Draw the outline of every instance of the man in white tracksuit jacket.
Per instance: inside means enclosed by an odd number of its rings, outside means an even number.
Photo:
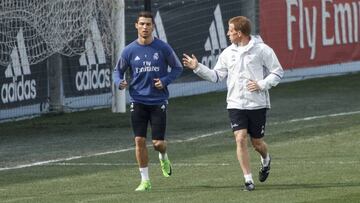
[[[270,107],[270,102],[268,90],[272,87],[278,84],[283,76],[283,70],[273,50],[258,37],[250,35],[251,31],[250,21],[245,16],[237,16],[229,20],[229,28],[227,34],[232,44],[221,53],[213,70],[198,62],[197,58],[193,54],[191,57],[185,53],[183,59],[183,64],[204,79],[213,82],[219,82],[227,77],[227,107],[229,114],[232,129],[234,133],[237,146],[237,156],[245,178],[245,190],[250,191],[255,189],[255,187],[250,168],[250,164],[249,155],[247,147],[247,138],[249,133],[254,149],[260,154],[261,160],[261,167],[259,173],[259,181],[264,182],[269,175],[271,159],[266,144],[263,139],[265,134],[266,112]]]

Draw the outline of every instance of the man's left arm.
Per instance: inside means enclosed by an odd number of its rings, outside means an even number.
[[[170,73],[160,79],[162,83],[163,87],[165,87],[169,85],[171,83],[178,77],[179,77],[183,70],[183,67],[180,61],[177,56],[173,50],[172,49],[170,53],[167,57],[166,60],[171,69]]]
[[[269,47],[263,51],[263,60],[264,68],[266,68],[269,72],[269,73],[264,79],[257,82],[257,83],[261,90],[267,90],[277,85],[283,77],[284,73],[283,69],[276,55],[273,50]]]

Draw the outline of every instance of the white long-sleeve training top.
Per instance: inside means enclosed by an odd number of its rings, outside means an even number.
[[[194,71],[197,75],[206,80],[213,82],[219,82],[227,77],[227,109],[246,109],[248,110],[266,108],[270,108],[270,99],[268,90],[279,83],[284,73],[283,69],[276,56],[272,48],[264,43],[260,36],[251,36],[251,39],[247,45],[243,47],[233,44],[226,48],[220,55],[214,69],[210,69],[206,66],[200,63]],[[253,80],[257,82],[261,90],[252,92],[248,91],[246,87],[249,80]]]

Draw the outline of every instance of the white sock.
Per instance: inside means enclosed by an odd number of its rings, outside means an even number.
[[[144,167],[146,168],[139,168],[140,173],[141,177],[141,179],[142,181],[149,180],[149,178],[148,167]]]
[[[166,151],[165,153],[159,153],[159,159],[162,160],[167,160],[168,158]]]
[[[266,166],[264,167],[268,166],[270,159],[269,153],[267,153],[265,160],[261,155],[261,161],[263,165],[264,166]]]
[[[251,172],[250,174],[246,174],[244,175],[245,181],[246,182],[250,182],[254,183]]]

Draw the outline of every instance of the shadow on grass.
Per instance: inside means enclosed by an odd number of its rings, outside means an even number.
[[[358,182],[356,183],[313,183],[315,184],[309,183],[302,183],[276,184],[258,184],[256,189],[259,190],[283,190],[302,189],[312,189],[331,188],[343,188],[356,187],[360,187],[360,183]]]
[[[343,188],[360,187],[360,182],[356,182],[358,183],[319,183],[313,184],[309,183],[281,184],[264,184],[258,183],[257,182],[255,191],[276,190],[288,190],[311,189],[334,188]],[[163,190],[168,192],[191,191],[210,191],[215,190],[213,191],[224,190],[243,190],[244,186],[241,184],[237,184],[239,185],[200,185],[186,186],[174,188],[173,190],[169,190],[169,188]],[[161,188],[160,190],[156,190],[158,191],[162,191]]]
[[[195,191],[201,192],[202,191],[207,192],[211,191],[228,190],[241,190],[243,189],[243,185],[239,185],[241,184],[237,185],[199,185],[185,186],[173,188],[173,189],[166,188],[162,189],[157,189],[157,191],[161,191],[172,192],[178,193],[180,191],[184,192]]]

